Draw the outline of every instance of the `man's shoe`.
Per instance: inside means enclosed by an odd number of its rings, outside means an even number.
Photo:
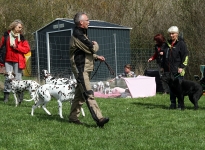
[[[83,123],[79,120],[75,120],[77,121],[69,121],[69,123],[73,123],[79,125],[83,125]]]
[[[109,122],[109,118],[101,118],[97,123],[97,124],[99,127],[103,127],[104,125],[105,124]]]

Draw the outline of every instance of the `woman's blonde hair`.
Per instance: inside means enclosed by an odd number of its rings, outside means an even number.
[[[25,30],[24,31],[24,26],[23,22],[19,19],[14,20],[10,25],[9,24],[8,30],[12,30],[19,24],[23,25],[22,26],[21,34],[24,34]]]

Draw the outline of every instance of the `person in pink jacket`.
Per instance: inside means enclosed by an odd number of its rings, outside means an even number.
[[[17,81],[18,80],[22,80],[22,71],[26,66],[26,60],[24,54],[28,54],[26,53],[30,52],[30,47],[28,41],[26,40],[25,39],[23,35],[24,31],[24,26],[21,20],[17,19],[18,20],[14,20],[10,25],[9,24],[8,31],[5,32],[1,39],[0,44],[0,49],[2,49],[2,47],[5,47],[6,51],[5,56],[5,62],[3,65],[1,62],[1,66],[4,65],[5,67],[6,72],[11,71],[15,73]],[[5,80],[4,87],[4,101],[5,103],[8,102],[9,94],[11,90],[10,84],[6,81]],[[17,96],[20,103],[23,99],[23,93],[18,93]]]

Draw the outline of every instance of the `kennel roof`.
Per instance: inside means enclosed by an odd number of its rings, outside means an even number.
[[[108,28],[113,29],[126,29],[130,30],[133,28],[129,27],[128,27],[112,23],[103,21],[101,20],[89,20],[90,24],[89,23],[89,28],[105,28],[110,29]],[[75,25],[73,19],[63,18],[57,18],[51,22],[43,27],[37,30],[38,31],[42,30],[42,29],[46,28],[50,25],[57,21],[68,22],[66,23],[73,24],[74,27]],[[53,25],[53,29],[58,28],[60,29],[65,27],[62,23],[57,25],[55,25],[57,26]]]

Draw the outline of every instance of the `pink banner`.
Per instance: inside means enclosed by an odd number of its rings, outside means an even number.
[[[155,96],[156,94],[156,86],[155,77],[139,76],[135,77],[137,78],[122,78],[124,79],[131,94],[132,98],[145,97]]]

